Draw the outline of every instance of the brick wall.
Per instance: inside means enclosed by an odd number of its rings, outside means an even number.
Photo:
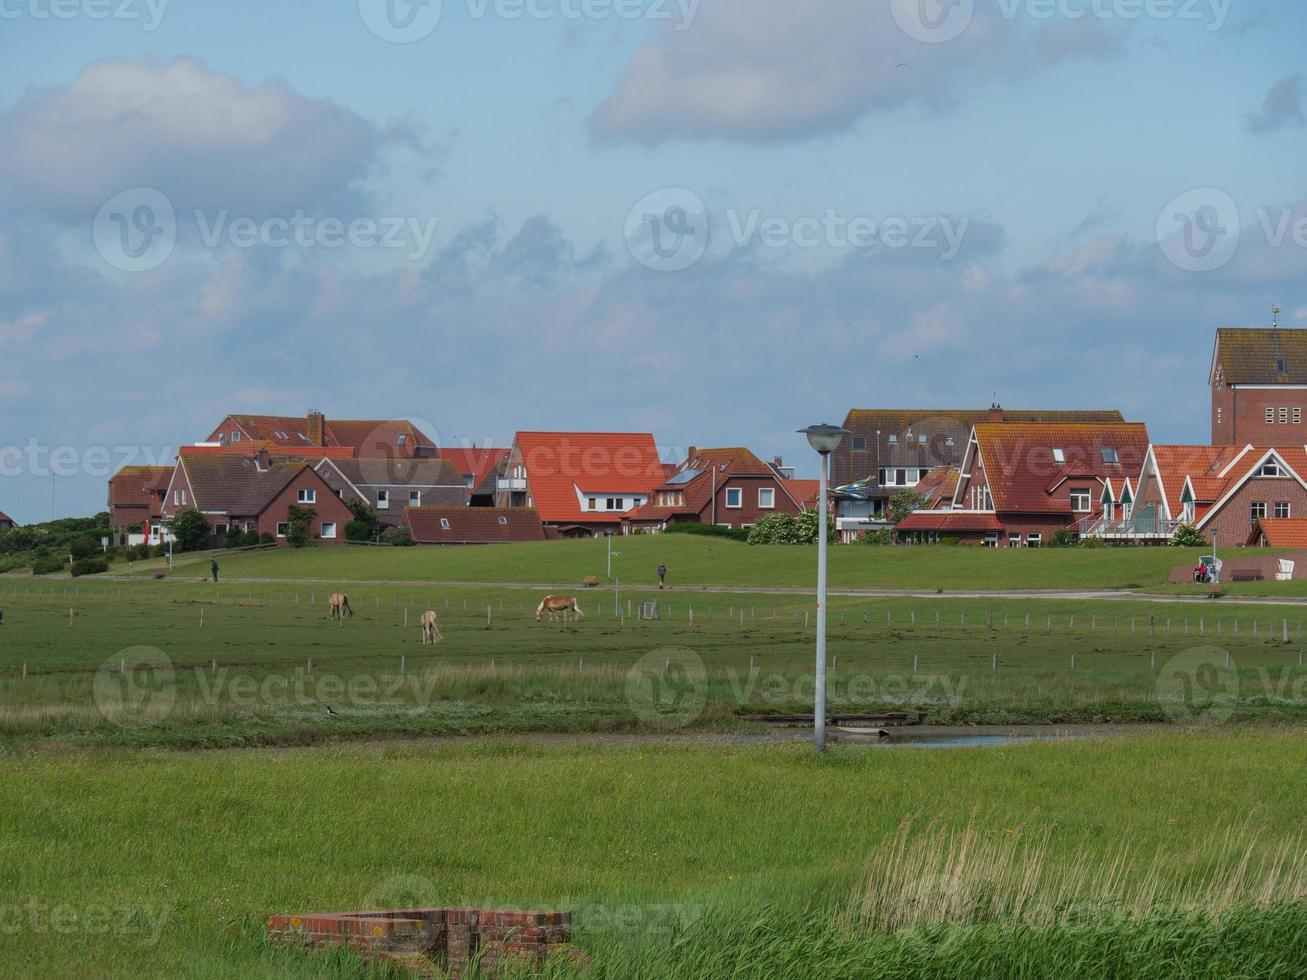
[[[1307,517],[1307,493],[1297,481],[1291,478],[1255,477],[1247,482],[1204,527],[1204,533],[1217,532],[1217,544],[1220,549],[1241,546],[1247,541],[1252,529],[1251,506],[1254,501],[1265,502],[1267,516],[1275,516],[1275,502],[1287,502],[1290,506],[1290,517]]]
[[[1301,446],[1307,443],[1307,390],[1289,387],[1231,387],[1218,384],[1212,388],[1212,425],[1213,445],[1239,445],[1250,444],[1260,447]],[[1273,422],[1267,424],[1265,411],[1270,408]],[[1299,421],[1294,422],[1296,409]]]
[[[762,516],[777,513],[798,514],[802,508],[800,503],[796,505],[781,487],[779,479],[772,477],[750,477],[738,476],[728,478],[717,487],[716,523],[737,528],[754,525]],[[760,508],[759,503],[759,489],[772,489],[774,506],[770,508]],[[711,498],[700,512],[699,519],[701,523],[713,523],[713,509]],[[728,507],[729,489],[739,489],[741,506],[737,508]]]
[[[309,950],[347,946],[368,959],[384,961],[420,976],[432,976],[436,968],[446,969],[452,980],[461,978],[475,959],[484,975],[499,976],[507,964],[540,967],[553,955],[580,955],[571,944],[571,913],[562,912],[483,909],[442,907],[341,914],[276,915],[268,920],[269,936],[275,941]]]

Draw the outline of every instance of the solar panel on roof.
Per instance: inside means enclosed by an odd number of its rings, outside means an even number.
[[[692,481],[702,474],[703,471],[698,469],[687,469],[677,474],[667,481],[668,485],[676,485],[685,484]]]

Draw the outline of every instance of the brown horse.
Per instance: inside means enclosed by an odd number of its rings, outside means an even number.
[[[330,618],[338,621],[338,625],[343,625],[343,619],[347,612],[352,619],[353,613],[349,601],[348,595],[344,593],[333,593],[329,598],[329,608]]]
[[[550,595],[544,598],[538,607],[536,617],[538,622],[542,620],[544,614],[548,611],[551,622],[556,622],[560,613],[565,624],[569,614],[573,614],[578,619],[583,617],[576,598],[572,596]]]
[[[422,632],[422,645],[429,643],[433,645],[441,641],[443,637],[438,627],[436,612],[427,609],[420,617],[420,625]]]

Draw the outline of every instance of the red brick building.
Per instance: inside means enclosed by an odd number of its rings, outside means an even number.
[[[108,482],[108,508],[111,531],[121,536],[134,526],[145,527],[157,522],[162,513],[163,500],[175,467],[165,466],[127,466],[118,471]],[[159,538],[156,532],[153,543],[158,543]]]
[[[470,506],[494,506],[498,479],[510,453],[509,449],[471,446],[466,448],[441,448],[440,457],[451,462],[461,474],[468,488]]]
[[[1304,414],[1307,410],[1307,329],[1264,329],[1226,328],[1217,331],[1210,375],[1212,444],[1219,446],[1301,446],[1307,443],[1307,427],[1304,423]]]
[[[314,462],[314,468],[339,497],[347,501],[354,499],[362,501],[375,510],[383,527],[400,527],[403,523],[405,510],[410,507],[443,506],[467,506],[469,492],[464,477],[453,463],[444,458],[369,457],[365,458],[323,458]]]
[[[1150,448],[1138,484],[1135,506],[1137,522],[1141,513],[1146,523],[1162,525],[1158,537],[1168,537],[1179,522],[1191,524],[1219,545],[1236,546],[1249,542],[1260,520],[1285,521],[1307,516],[1307,450],[1302,446],[1284,447],[1222,446],[1155,446]]]
[[[407,508],[404,514],[404,524],[415,542],[421,545],[470,545],[541,541],[546,540],[546,534],[538,513],[531,508],[501,508],[460,506]]]
[[[167,522],[185,509],[197,509],[207,517],[216,539],[232,528],[271,535],[279,543],[286,543],[291,506],[314,510],[309,534],[315,542],[336,543],[345,541],[345,527],[354,517],[346,504],[307,461],[272,458],[265,450],[250,454],[201,447],[183,447],[161,503],[161,518]]]
[[[235,414],[227,416],[209,435],[205,441],[212,444],[237,446],[241,443],[269,443],[286,453],[303,452],[307,455],[318,449],[347,450],[346,455],[357,457],[367,456],[421,458],[434,458],[439,454],[434,441],[411,422],[401,419],[379,420],[330,420],[321,412],[310,410],[305,417],[291,417]]]
[[[763,516],[775,513],[797,514],[804,509],[807,482],[784,480],[775,468],[744,447],[698,450],[691,446],[687,458],[671,476],[654,489],[649,501],[625,517],[626,529],[660,531],[675,523],[715,524],[732,528],[749,528]]]
[[[596,433],[519,431],[497,484],[497,507],[536,509],[544,525],[567,537],[592,537],[607,533],[621,533],[626,514],[643,506],[655,489],[665,481],[665,473],[652,435],[647,433]]]
[[[1128,497],[1131,476],[1139,472],[1148,447],[1147,428],[1141,423],[1050,423],[982,422],[974,426],[964,455],[949,509],[916,511],[897,526],[896,534],[931,543],[954,537],[994,547],[1041,547],[1062,529],[1077,533],[1081,526],[1100,519],[1109,509],[1118,507],[1124,493]]]
[[[0,512],[0,531],[3,531],[11,529],[17,526],[15,521],[2,512]]]

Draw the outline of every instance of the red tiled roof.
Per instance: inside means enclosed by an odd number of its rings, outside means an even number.
[[[142,507],[151,508],[157,506],[170,481],[173,471],[172,466],[128,466],[121,469],[108,481],[109,493],[109,504],[114,507]]]
[[[190,505],[203,511],[221,513],[231,516],[252,517],[259,515],[294,478],[310,467],[303,461],[287,461],[273,462],[261,469],[252,458],[231,455],[189,454],[183,453],[180,464],[193,495]],[[323,483],[323,493],[331,493],[330,489]]]
[[[406,420],[339,420],[326,418],[324,424],[324,447],[313,447],[308,438],[307,417],[292,417],[232,414],[228,417],[246,434],[243,441],[272,442],[284,449],[343,448],[351,450],[353,455],[379,455],[412,454],[418,447],[434,451],[435,443],[416,426]],[[397,441],[404,436],[404,443],[401,447]]]
[[[1200,525],[1209,517],[1214,507],[1246,479],[1272,453],[1299,476],[1307,480],[1307,447],[1203,446],[1153,446],[1153,452],[1172,517],[1177,517],[1181,513],[1183,488],[1187,478],[1193,489],[1195,500],[1195,522]]]
[[[597,495],[615,493],[648,495],[665,480],[663,468],[652,434],[642,433],[518,432],[515,443],[526,471],[532,501],[544,522],[619,523],[625,515],[618,512],[582,511],[577,490]]]
[[[1046,423],[982,422],[974,427],[995,510],[1000,513],[1069,513],[1069,503],[1052,497],[1048,490],[1066,478],[1111,479],[1116,486],[1139,475],[1149,443],[1146,427],[1143,423]],[[1103,449],[1115,449],[1119,462],[1105,464],[1102,453]],[[1058,463],[1054,449],[1061,449],[1065,463]]]
[[[662,506],[651,503],[627,516],[634,520],[661,520],[673,515],[699,514],[711,503],[714,487],[720,487],[724,481],[734,477],[754,477],[774,479],[779,486],[784,487],[783,493],[790,493],[788,482],[779,478],[774,470],[744,446],[730,448],[698,449],[681,464],[675,467],[673,475],[660,482],[654,493],[666,490],[685,493],[684,505]],[[796,505],[802,505],[802,500],[795,500]]]
[[[404,511],[404,522],[410,529],[413,539],[420,544],[482,544],[536,541],[547,539],[537,510],[521,508],[437,507],[410,508]]]
[[[783,482],[782,484],[793,499],[801,506],[807,508],[815,508],[817,504],[817,498],[820,491],[820,481],[815,479],[801,479],[795,478]]]
[[[13,526],[17,526],[17,522],[10,518],[4,513],[0,511],[0,524],[7,524]]]
[[[1307,548],[1307,518],[1261,518],[1254,527],[1247,542],[1248,545],[1259,545],[1264,534],[1267,548]]]
[[[1003,527],[995,514],[960,513],[944,511],[917,511],[907,517],[896,526],[896,531],[1001,531]]]
[[[469,448],[444,448],[439,451],[440,458],[449,460],[465,478],[471,476],[469,487],[473,489],[481,488],[488,478],[494,476],[500,463],[508,458],[511,450],[476,446]]]
[[[913,489],[916,494],[926,499],[926,509],[951,506],[961,472],[953,467],[944,466],[932,469]]]

